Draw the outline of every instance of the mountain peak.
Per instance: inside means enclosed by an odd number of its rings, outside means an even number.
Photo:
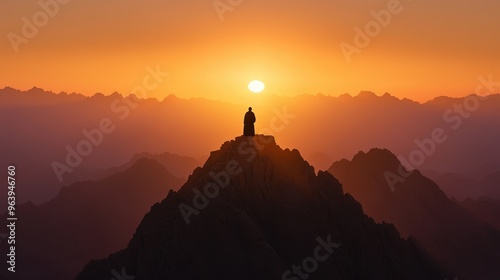
[[[340,166],[344,167],[351,164],[367,167],[365,171],[376,169],[378,172],[382,170],[387,170],[391,171],[396,170],[401,164],[397,157],[393,153],[387,149],[383,148],[371,148],[368,152],[360,151],[353,157],[351,161],[344,159],[333,163],[330,169],[335,169],[340,167]]]
[[[373,157],[382,158],[390,158],[397,161],[397,159],[395,155],[389,150],[385,148],[372,148],[366,153],[363,151],[359,151],[353,158],[353,160],[361,160],[365,158],[365,157],[369,158]]]
[[[366,153],[360,152],[353,157],[352,161],[344,160],[334,163],[328,171],[342,182],[344,189],[363,205],[364,212],[378,221],[384,221],[394,223],[403,236],[413,236],[447,271],[452,271],[466,279],[497,279],[491,275],[499,275],[498,263],[491,261],[500,259],[500,233],[477,219],[446,197],[437,184],[416,170],[409,172],[402,165],[396,156],[386,149],[373,149]],[[463,263],[463,256],[473,255],[477,257],[467,263]]]
[[[376,98],[378,97],[374,92],[368,91],[362,91],[356,96],[359,98]]]
[[[132,165],[131,170],[137,170],[139,173],[147,170],[151,170],[152,169],[161,171],[164,173],[170,173],[166,170],[165,170],[163,166],[155,160],[154,159],[146,158],[138,158]]]
[[[221,153],[216,156],[218,161],[222,160],[231,159],[238,160],[243,168],[250,168],[251,165],[260,164],[274,165],[280,169],[283,168],[283,173],[287,169],[291,173],[298,172],[294,175],[302,174],[309,177],[314,176],[314,168],[305,161],[300,153],[297,149],[282,149],[276,142],[274,136],[264,135],[256,135],[252,137],[244,136],[237,137],[233,140],[225,142],[221,147],[219,151],[213,154]],[[210,160],[212,156],[208,159]]]
[[[364,275],[374,275],[373,279],[443,279],[432,266],[430,261],[409,241],[401,240],[394,226],[387,224],[377,224],[364,214],[360,204],[349,195],[343,193],[342,186],[330,173],[320,171],[317,175],[314,170],[301,156],[297,149],[281,149],[272,136],[256,135],[252,137],[238,137],[223,144],[219,150],[212,152],[203,167],[197,168],[178,192],[171,191],[161,203],[154,205],[142,221],[127,248],[111,256],[106,260],[91,262],[76,279],[109,280],[109,271],[126,267],[126,271],[138,279],[294,279],[291,267],[311,255],[320,240],[327,240],[328,244],[335,244],[335,249],[329,250],[330,255],[311,279],[349,279],[360,278]],[[367,256],[359,260],[358,255]]]
[[[222,144],[219,150],[212,152],[202,168],[195,170],[194,175],[198,175],[203,174],[208,177],[215,173],[220,174],[222,173],[231,174],[231,179],[239,186],[243,186],[248,185],[243,176],[251,176],[261,184],[271,184],[273,179],[271,175],[280,174],[280,180],[297,185],[307,185],[316,175],[313,167],[304,160],[297,149],[282,149],[276,142],[274,136],[262,135],[249,136],[240,136],[233,139]],[[190,185],[191,177],[185,185]]]

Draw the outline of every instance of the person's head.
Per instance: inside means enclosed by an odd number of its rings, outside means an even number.
[[[252,111],[252,107],[249,107],[248,110],[251,111]]]

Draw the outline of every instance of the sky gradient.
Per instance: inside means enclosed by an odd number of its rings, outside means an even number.
[[[260,78],[267,86],[263,94],[292,95],[321,93],[335,96],[345,93],[356,95],[359,91],[367,90],[382,94],[387,91],[398,98],[408,98],[423,102],[440,95],[463,96],[473,92],[478,84],[478,76],[492,75],[494,80],[500,80],[500,68],[497,61],[500,56],[500,2],[455,0],[356,1],[280,1],[246,0],[218,1],[226,5],[237,4],[222,14],[217,12],[213,1],[119,0],[104,1],[90,0],[84,1],[70,0],[52,7],[53,15],[49,15],[46,24],[39,24],[31,39],[23,35],[24,17],[33,24],[33,16],[43,10],[39,3],[56,3],[55,0],[29,1],[1,1],[0,6],[0,32],[3,36],[0,42],[0,87],[8,86],[24,90],[35,86],[56,92],[77,92],[89,95],[99,92],[110,94],[115,91],[128,95],[148,74],[146,67],[157,67],[170,75],[149,92],[149,96],[161,99],[171,93],[183,98],[198,97],[242,103],[251,94],[246,87],[249,81]],[[340,46],[343,42],[355,46],[356,27],[364,30],[367,24],[374,21],[373,11],[387,10],[390,5],[399,11],[378,30],[372,31],[373,39],[347,60]],[[23,42],[13,48],[13,35],[24,37]],[[37,18],[43,23],[43,15]]]

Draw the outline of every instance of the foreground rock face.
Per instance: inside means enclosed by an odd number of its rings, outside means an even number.
[[[213,152],[203,167],[195,170],[186,183],[178,192],[171,191],[162,202],[154,205],[142,221],[128,247],[104,260],[90,262],[76,279],[81,280],[107,280],[120,276],[124,279],[229,279],[369,279],[445,279],[420,251],[415,242],[400,239],[398,231],[391,224],[377,224],[363,213],[361,205],[349,195],[343,193],[342,187],[332,175],[326,172],[320,172],[316,175],[313,168],[303,159],[297,150],[280,149],[272,137],[256,136],[252,138],[243,137],[224,143],[219,151]]]
[[[448,270],[456,273],[459,279],[470,279],[495,280],[500,279],[500,232],[486,222],[498,221],[498,217],[494,218],[490,215],[484,215],[488,211],[495,209],[493,204],[489,205],[484,209],[469,205],[472,212],[476,211],[478,216],[484,216],[484,222],[473,215],[448,198],[433,181],[425,177],[418,171],[409,172],[403,168],[397,157],[387,150],[373,149],[367,153],[359,152],[351,161],[345,160],[334,163],[329,171],[342,182],[345,191],[351,194],[362,204],[366,214],[372,217],[379,222],[383,221],[394,224],[403,237],[412,236],[429,252],[430,256]]]

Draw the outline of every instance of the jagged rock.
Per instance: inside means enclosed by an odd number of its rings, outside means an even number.
[[[113,273],[125,268],[126,273],[136,279],[301,279],[291,271],[284,276],[285,271],[292,270],[292,265],[302,265],[308,257],[312,257],[320,239],[337,245],[326,261],[318,261],[314,271],[306,272],[308,279],[444,279],[414,241],[400,239],[399,234],[392,224],[377,224],[363,213],[361,205],[348,194],[344,194],[340,183],[328,172],[320,172],[316,175],[313,168],[303,159],[297,150],[282,149],[275,143],[274,138],[258,135],[253,138],[239,137],[222,145],[221,149],[212,153],[203,168],[198,168],[178,192],[171,191],[161,203],[154,205],[142,221],[128,247],[104,260],[90,262],[80,274],[77,280],[108,280],[113,277]],[[204,201],[199,193],[205,193],[211,196]],[[212,182],[220,185],[217,192]],[[194,214],[188,215],[186,209],[191,209]]]

